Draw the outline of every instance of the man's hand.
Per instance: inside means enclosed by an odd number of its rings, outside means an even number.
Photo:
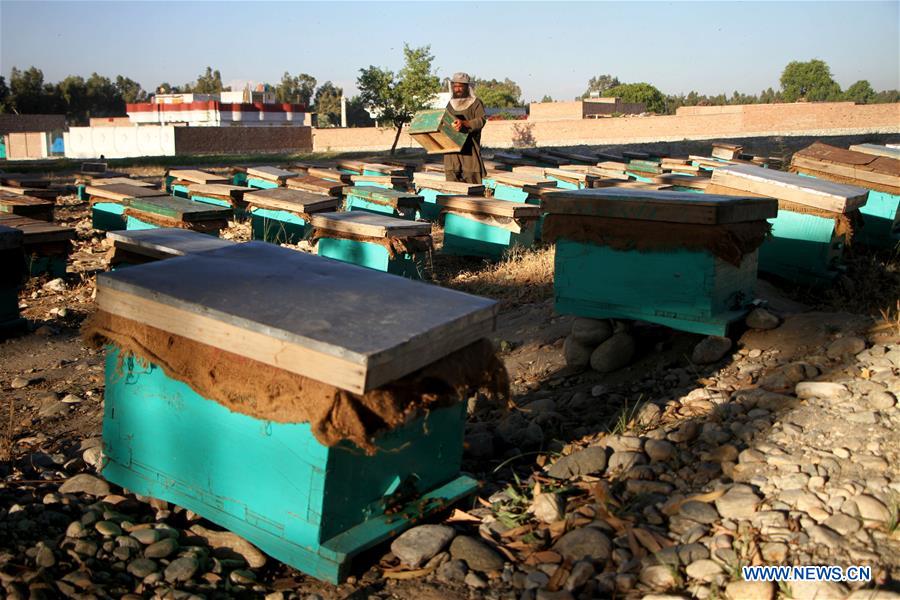
[[[463,127],[467,126],[467,121],[459,120],[461,119],[457,119],[453,121],[452,126],[455,131],[459,132]]]

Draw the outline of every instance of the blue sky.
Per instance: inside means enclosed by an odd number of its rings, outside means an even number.
[[[439,75],[446,76],[461,69],[485,78],[511,78],[521,85],[526,102],[546,95],[568,100],[583,92],[591,75],[610,73],[627,82],[647,81],[667,93],[757,92],[769,86],[777,89],[780,73],[789,60],[825,59],[843,89],[859,79],[868,79],[876,89],[900,88],[900,2],[391,2],[82,2],[0,1],[0,72],[8,78],[11,67],[41,67],[47,81],[57,81],[69,74],[128,75],[150,90],[161,81],[177,84],[191,81],[209,65],[220,70],[225,83],[247,81],[277,83],[284,71],[310,73],[321,82],[329,79],[353,93],[358,70],[371,64],[398,69],[402,64],[402,44],[431,45]]]

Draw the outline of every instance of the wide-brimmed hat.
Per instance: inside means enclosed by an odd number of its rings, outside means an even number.
[[[466,73],[462,72],[457,72],[450,79],[451,83],[471,84],[470,76]]]

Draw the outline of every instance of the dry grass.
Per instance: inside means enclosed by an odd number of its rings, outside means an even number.
[[[477,260],[435,255],[434,278],[439,285],[498,300],[505,307],[543,301],[551,297],[553,293],[554,246],[542,246],[530,249],[513,248],[504,260],[494,263]]]
[[[845,253],[845,262],[847,269],[846,276],[811,303],[821,308],[846,311],[869,315],[876,318],[884,317],[886,321],[900,310],[897,304],[900,293],[900,249],[875,251],[860,247],[854,247]]]

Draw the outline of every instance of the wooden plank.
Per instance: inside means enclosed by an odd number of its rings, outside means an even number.
[[[351,183],[363,183],[367,182],[380,183],[395,186],[403,186],[408,185],[409,180],[404,176],[380,175],[351,175],[350,177]]]
[[[541,207],[529,204],[468,196],[439,196],[436,203],[444,209],[496,216],[515,218],[538,218],[542,211]]]
[[[247,167],[246,172],[249,176],[257,177],[268,181],[279,182],[291,177],[296,177],[298,173],[271,166],[258,166],[256,167]]]
[[[337,261],[329,260],[262,242],[251,242],[98,275],[97,305],[100,309],[359,394],[396,380],[489,334],[494,329],[497,306],[495,301]]]
[[[796,155],[792,158],[791,165],[793,170],[799,170],[810,169],[833,174],[854,181],[853,185],[864,187],[866,183],[877,184],[893,187],[900,187],[900,175],[891,175],[870,170],[863,166],[855,166],[808,159],[803,156]],[[876,160],[893,160],[880,157]]]
[[[115,246],[140,255],[160,259],[174,257],[192,253],[209,251],[236,243],[209,235],[185,229],[175,228],[154,228],[156,229],[111,231],[107,233],[107,239],[111,240]]]
[[[348,233],[362,236],[379,238],[392,237],[409,237],[427,235],[431,234],[432,227],[430,223],[417,222],[363,211],[352,211],[350,212],[328,212],[311,215],[310,222],[313,227],[330,231]]]
[[[886,146],[866,143],[868,144],[865,144],[850,145],[849,150],[862,153],[896,159],[900,159],[900,148],[894,148]]]
[[[743,197],[704,195],[688,192],[611,188],[592,188],[580,190],[566,190],[543,194],[543,209],[552,214],[600,216],[601,217],[682,223],[717,224],[762,220],[777,216],[777,201]]]
[[[195,202],[182,198],[170,196],[154,197],[132,198],[125,203],[130,209],[180,220],[186,222],[191,222],[211,220],[226,220],[232,216],[232,209],[203,203]]]
[[[255,191],[244,195],[243,199],[249,206],[307,214],[315,212],[328,211],[337,208],[340,200],[336,198],[288,188],[274,188],[266,190]]]
[[[177,170],[169,170],[167,175],[177,180],[186,181],[191,183],[204,184],[223,184],[229,182],[230,178],[194,169],[179,169]]]
[[[405,168],[374,162],[363,163],[363,170],[375,171],[387,176],[404,176],[406,172]]]
[[[863,188],[803,177],[794,174],[748,165],[732,165],[716,170],[712,176],[712,182],[736,189],[762,194],[770,197],[793,202],[835,212],[845,213],[856,209],[865,204],[869,191]]]
[[[59,195],[64,192],[56,187],[46,188],[36,188],[26,187],[22,188],[13,186],[4,186],[0,186],[0,192],[4,192],[17,195],[30,196],[47,199],[54,199]]]
[[[133,198],[137,198],[159,196],[166,193],[162,190],[120,183],[119,184],[101,185],[90,185],[85,187],[85,193],[90,197],[116,201],[124,201]]]

